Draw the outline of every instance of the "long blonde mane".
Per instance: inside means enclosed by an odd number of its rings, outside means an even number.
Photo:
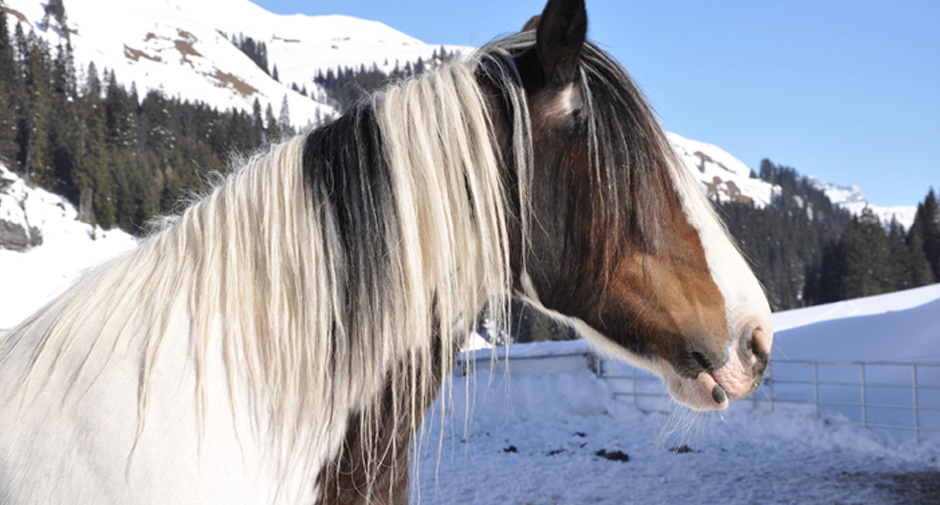
[[[355,284],[351,272],[361,266],[362,258],[350,256],[339,237],[338,209],[330,202],[330,188],[307,174],[302,163],[306,136],[298,136],[249,159],[200,201],[143,242],[138,249],[87,274],[67,292],[12,331],[0,353],[0,362],[21,344],[35,347],[17,392],[25,399],[51,389],[51,377],[58,373],[70,376],[63,397],[92,383],[119,347],[139,349],[138,437],[147,427],[152,373],[170,339],[184,339],[195,376],[198,419],[208,406],[206,368],[223,363],[234,415],[254,415],[258,426],[267,426],[280,466],[314,471],[338,451],[349,416],[361,413],[370,427],[380,413],[373,400],[390,378],[396,400],[393,409],[414,420],[437,391],[433,367],[448,369],[484,302],[505,296],[510,290],[508,219],[500,164],[491,135],[489,110],[473,75],[480,61],[459,63],[387,90],[371,98],[392,189],[379,217],[385,224],[384,255],[379,261],[381,278]],[[365,312],[350,313],[350,299],[359,308]],[[59,370],[77,361],[77,370]],[[415,432],[415,425],[401,427]]]

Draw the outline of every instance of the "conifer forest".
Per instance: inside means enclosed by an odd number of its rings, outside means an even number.
[[[20,23],[13,24],[0,8],[0,162],[32,184],[62,195],[75,204],[80,219],[107,229],[117,227],[137,235],[146,233],[148,223],[156,216],[178,212],[187,199],[203,190],[214,173],[229,165],[233,156],[249,154],[263,145],[297,132],[283,112],[276,117],[270,105],[264,111],[256,99],[251,112],[234,109],[220,111],[201,102],[166,96],[156,89],[140,93],[133,84],[124,86],[114,72],[91,65],[76,69],[68,38],[54,48]],[[940,212],[936,193],[931,188],[919,205],[913,225],[907,230],[896,222],[885,224],[869,210],[855,216],[838,207],[794,169],[763,160],[758,177],[780,187],[773,203],[763,210],[746,203],[715,203],[766,290],[775,311],[927,285],[940,281]],[[304,95],[316,88],[339,111],[389,82],[419,73],[454,56],[441,48],[432,61],[403,64],[388,76],[377,68],[340,68],[316,75],[309,83],[291,83],[291,88]],[[226,37],[276,80],[278,67],[268,60],[265,44],[240,35]],[[49,2],[47,16],[65,17],[61,0]],[[565,333],[559,327],[546,334]]]

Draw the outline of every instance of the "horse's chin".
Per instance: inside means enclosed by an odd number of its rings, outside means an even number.
[[[723,410],[729,407],[730,398],[724,387],[719,384],[711,373],[703,372],[695,378],[686,378],[672,372],[666,379],[670,394],[675,400],[692,409],[700,411],[715,410]]]

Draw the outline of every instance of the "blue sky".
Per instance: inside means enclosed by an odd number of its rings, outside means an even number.
[[[691,0],[587,0],[590,37],[616,57],[631,73],[648,96],[666,128],[681,135],[720,146],[756,170],[764,157],[834,183],[858,185],[874,205],[912,205],[922,200],[931,186],[940,190],[940,23],[940,0],[824,0],[820,1],[746,0],[731,1]],[[544,7],[544,0],[479,0],[464,2],[416,0],[253,0],[266,9],[281,14],[344,14],[380,21],[428,43],[479,45],[497,36],[517,30]]]

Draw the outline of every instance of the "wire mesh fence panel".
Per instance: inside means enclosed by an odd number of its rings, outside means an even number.
[[[772,411],[778,405],[805,404],[814,405],[817,416],[826,413],[828,422],[913,434],[919,442],[923,438],[940,439],[940,363],[913,362],[803,361],[771,361],[760,386],[748,402],[742,402],[755,408],[768,405]],[[598,358],[598,375],[609,383],[614,397],[630,400],[642,411],[667,411],[673,407],[665,387],[653,374],[625,364]]]

